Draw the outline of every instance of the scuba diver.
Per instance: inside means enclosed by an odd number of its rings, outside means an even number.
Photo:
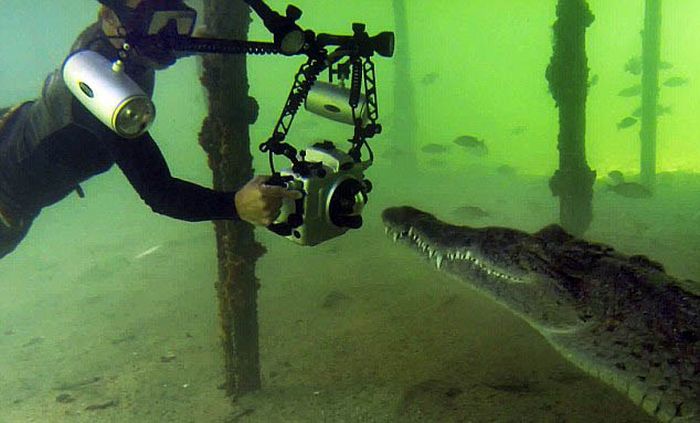
[[[269,225],[278,216],[284,199],[299,199],[302,193],[278,186],[266,185],[267,176],[256,176],[237,191],[219,192],[173,177],[156,143],[147,131],[135,137],[124,137],[114,131],[77,100],[68,88],[62,72],[60,68],[47,77],[39,98],[0,112],[0,258],[12,252],[26,235],[33,221],[44,207],[57,203],[74,191],[83,196],[79,183],[106,171],[116,164],[142,199],[154,212],[178,219],[192,222],[224,219],[245,221],[257,225]],[[160,8],[173,6],[174,17],[185,6],[183,0],[122,0],[120,6],[134,17],[124,24],[112,8],[102,5],[96,22],[83,31],[71,48],[71,53],[86,50],[95,52],[110,61],[123,60],[124,71],[150,99],[153,93],[155,72],[173,65],[178,57],[174,52],[157,48],[132,50],[126,58],[119,54],[124,42],[123,36],[133,30],[129,25],[139,24],[139,13],[147,9],[148,3],[157,3]]]

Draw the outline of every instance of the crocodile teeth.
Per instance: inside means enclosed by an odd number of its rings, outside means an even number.
[[[436,260],[436,265],[438,269],[441,269],[442,264],[444,256],[440,254],[438,254]]]
[[[396,231],[393,235],[393,241],[396,243],[398,241],[399,237],[399,233],[397,232]]]

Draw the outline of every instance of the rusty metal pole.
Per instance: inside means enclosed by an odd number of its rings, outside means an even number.
[[[217,290],[226,375],[224,384],[227,394],[234,397],[259,388],[261,383],[259,357],[257,308],[257,295],[258,281],[255,275],[256,262],[265,252],[264,247],[255,241],[253,226],[245,222],[215,221],[215,228],[218,252],[219,274]],[[247,94],[249,89],[245,56],[207,55],[203,60],[202,84],[208,91],[208,113],[199,136],[200,144],[208,155],[208,163],[213,172],[213,185],[216,190],[233,190],[241,186],[253,176],[252,159],[250,145],[249,126],[257,119],[257,102]],[[240,0],[205,0],[204,4],[207,32],[216,37],[243,40],[247,38],[251,18],[248,6]]]
[[[586,122],[586,105],[588,86],[588,70],[586,51],[586,29],[595,21],[586,0],[559,0],[557,7],[557,20],[554,25],[553,54],[546,72],[549,88],[559,110],[559,122],[560,130],[558,138],[559,160],[559,168],[549,182],[553,195],[558,196],[560,201],[560,223],[566,230],[575,235],[580,236],[588,229],[592,220],[592,201],[595,172],[590,169],[586,161],[585,146]]]

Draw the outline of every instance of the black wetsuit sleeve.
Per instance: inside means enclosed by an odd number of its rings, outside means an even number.
[[[157,213],[187,221],[200,221],[226,219],[233,220],[238,220],[234,199],[235,191],[229,192],[219,192],[185,181],[173,177],[163,156],[157,145],[150,135],[147,133],[134,140],[120,139],[114,139],[115,161],[140,196],[151,209]]]

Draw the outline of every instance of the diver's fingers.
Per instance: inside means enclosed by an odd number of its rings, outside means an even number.
[[[249,184],[256,185],[262,185],[271,177],[269,176],[261,175],[257,175],[248,182]]]
[[[265,206],[264,204],[263,209],[266,213],[272,213],[278,211],[282,206],[283,198],[281,197],[268,197],[265,202]]]
[[[290,190],[285,187],[266,185],[260,185],[260,191],[263,196],[273,198],[284,198],[296,200],[296,199],[300,199],[302,195],[301,192],[294,190]]]

